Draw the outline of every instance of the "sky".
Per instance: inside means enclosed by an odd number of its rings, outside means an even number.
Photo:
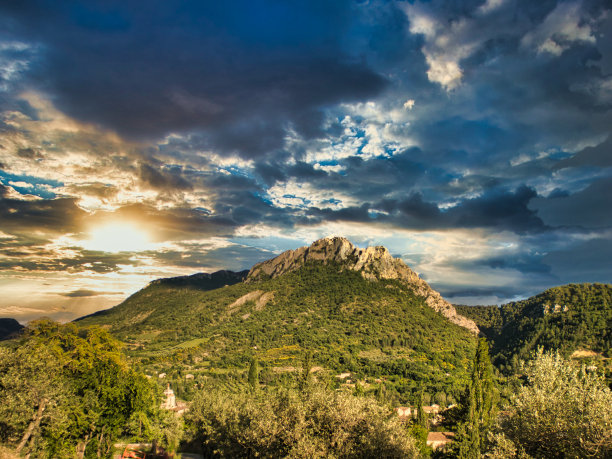
[[[346,0],[102,1],[25,0],[0,2],[0,315],[25,322],[44,315],[63,322],[117,304],[155,278],[227,269],[239,270],[332,234],[346,237],[358,246],[385,245],[453,303],[498,304],[534,295],[552,286],[575,282],[612,282],[612,4],[601,0],[443,0],[421,1]]]

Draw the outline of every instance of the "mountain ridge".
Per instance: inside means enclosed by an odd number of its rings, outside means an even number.
[[[386,248],[382,246],[368,247],[364,249],[359,248],[343,237],[334,236],[320,239],[308,246],[286,251],[274,258],[254,265],[249,272],[245,281],[247,283],[254,282],[267,277],[274,278],[298,269],[308,262],[338,263],[343,267],[350,270],[360,272],[365,279],[372,281],[383,279],[395,279],[412,289],[415,295],[423,297],[427,305],[452,322],[476,334],[480,333],[478,327],[474,321],[457,313],[456,309],[415,272],[399,258],[394,258]]]
[[[16,337],[24,328],[16,319],[10,318],[0,318],[0,340],[10,339]]]

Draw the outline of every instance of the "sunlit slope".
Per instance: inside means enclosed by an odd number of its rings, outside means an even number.
[[[426,305],[424,301],[398,280],[367,280],[358,272],[343,269],[339,264],[310,262],[299,269],[271,279],[237,284],[208,291],[163,283],[153,283],[104,315],[85,318],[79,323],[83,325],[98,324],[108,326],[119,338],[130,344],[133,355],[145,359],[174,358],[207,359],[212,367],[244,367],[246,360],[253,355],[269,366],[298,365],[306,352],[313,352],[317,363],[332,369],[345,369],[371,374],[397,374],[416,379],[447,381],[463,377],[474,347],[475,335],[450,321]]]
[[[549,349],[558,349],[568,356],[574,354],[587,356],[590,352],[610,357],[612,345],[612,284],[586,283],[584,284],[571,284],[549,289],[524,301],[508,303],[499,308],[495,306],[479,307],[457,307],[458,311],[474,320],[494,344],[492,353],[499,365],[510,365],[520,359],[524,359],[539,346]]]

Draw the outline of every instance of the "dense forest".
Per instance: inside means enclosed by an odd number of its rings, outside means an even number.
[[[477,307],[457,306],[458,311],[474,320],[492,344],[492,353],[495,364],[501,369],[511,372],[517,369],[519,360],[527,358],[536,348],[557,349],[564,355],[594,359],[603,363],[612,357],[612,284],[571,284],[549,289],[524,301],[513,302],[500,306],[483,306]],[[604,365],[610,372],[610,363]]]

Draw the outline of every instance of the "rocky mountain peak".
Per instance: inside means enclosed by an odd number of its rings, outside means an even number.
[[[373,281],[383,279],[397,279],[411,289],[415,294],[424,298],[427,305],[441,314],[452,322],[478,334],[479,329],[473,321],[458,314],[453,306],[445,300],[399,258],[394,258],[385,247],[380,246],[370,247],[363,249],[357,247],[344,237],[327,237],[314,242],[309,246],[287,251],[272,259],[257,264],[252,267],[245,282],[253,282],[265,277],[277,277],[283,274],[294,271],[302,267],[305,263],[314,261],[326,264],[331,262],[340,264],[342,268],[361,272],[363,277]]]

